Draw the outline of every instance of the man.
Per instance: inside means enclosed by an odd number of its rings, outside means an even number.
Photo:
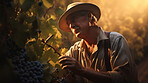
[[[97,24],[97,22],[99,19],[101,15],[99,7],[93,4],[89,3],[76,2],[69,5],[66,11],[61,17],[59,20],[59,28],[67,32],[72,32],[74,35],[82,40],[75,43],[64,56],[59,57],[59,62],[61,63],[62,69],[68,69],[73,72],[76,76],[73,76],[76,83],[126,83],[138,83],[137,77],[137,73],[135,67],[135,65],[132,54],[131,55],[130,49],[124,37],[120,34],[116,32],[111,32],[111,33],[103,31]]]

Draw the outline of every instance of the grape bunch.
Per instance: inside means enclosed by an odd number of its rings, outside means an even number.
[[[12,58],[12,62],[14,66],[14,71],[17,75],[20,80],[20,83],[45,83],[44,79],[42,78],[44,77],[43,70],[44,65],[42,64],[38,61],[30,61],[28,56],[27,58],[27,52],[25,48],[24,49],[20,48],[16,45],[14,41],[13,41],[9,38],[8,37],[7,44],[9,50],[8,54],[9,52],[8,56],[11,60]]]
[[[24,57],[14,57],[12,60],[15,65],[15,71],[18,75],[20,77],[21,83],[45,83],[43,79],[43,75],[44,77],[43,72],[43,64],[39,64],[41,63],[37,61],[25,61]]]
[[[66,78],[64,76],[60,77],[59,74],[59,69],[57,67],[54,72],[54,77],[53,75],[50,83],[68,83]]]

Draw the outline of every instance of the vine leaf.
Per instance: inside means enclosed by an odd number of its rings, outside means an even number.
[[[55,9],[55,13],[56,15],[60,15],[64,13],[64,11],[62,9],[58,7],[58,8]]]
[[[49,8],[53,6],[53,4],[46,0],[43,0],[43,3],[46,8]]]
[[[24,0],[24,2],[22,1],[23,4],[21,5],[22,11],[26,12],[26,11],[30,9],[34,2],[34,0]]]

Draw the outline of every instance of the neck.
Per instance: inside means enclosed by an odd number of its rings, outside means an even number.
[[[97,27],[92,27],[86,38],[84,40],[86,44],[88,47],[93,46],[97,44],[97,38],[99,34],[99,30],[101,30]]]

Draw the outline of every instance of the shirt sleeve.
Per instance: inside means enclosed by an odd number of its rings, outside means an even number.
[[[77,42],[72,46],[70,48],[65,54],[65,56],[68,56],[73,57],[77,59],[79,51],[79,49],[80,41]]]
[[[112,54],[111,57],[110,61],[112,69],[112,71],[109,71],[109,72],[111,76],[111,80],[112,78],[113,83],[137,83],[137,82],[133,80],[137,80],[135,78],[137,77],[134,65],[134,60],[129,47],[126,40],[121,34],[117,33],[112,33],[110,37],[111,45]]]

